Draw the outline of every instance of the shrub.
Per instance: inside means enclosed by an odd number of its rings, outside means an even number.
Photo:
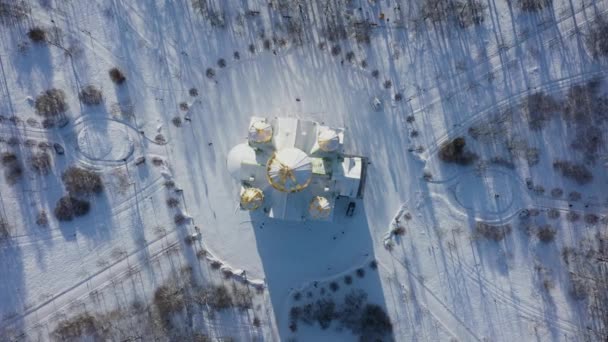
[[[253,326],[259,328],[261,326],[261,322],[259,318],[258,317],[254,317],[252,323]]]
[[[71,166],[62,173],[62,180],[68,192],[73,196],[96,194],[103,192],[103,184],[100,175],[93,171],[74,166]]]
[[[42,42],[46,40],[46,31],[43,29],[39,27],[35,27],[31,29],[30,29],[27,34],[28,36],[32,41],[37,43]]]
[[[549,225],[544,225],[539,228],[536,233],[538,238],[541,242],[548,243],[554,240],[555,234],[556,234],[556,230],[552,227]]]
[[[25,19],[31,11],[30,7],[26,1],[11,0],[7,1],[0,1],[0,23],[7,25],[14,24]]]
[[[178,225],[182,225],[186,223],[187,219],[182,213],[176,213],[174,216],[174,223]]]
[[[84,216],[89,212],[90,208],[90,204],[88,201],[79,199],[69,196],[62,196],[57,202],[54,211],[56,218],[60,221],[71,221],[75,217]]]
[[[378,78],[379,76],[379,70],[375,69],[377,70],[373,70],[371,73],[371,76],[375,78]]]
[[[536,12],[551,6],[552,2],[552,0],[517,0],[517,7],[521,10],[525,12]]]
[[[58,340],[67,341],[65,340],[72,341],[81,340],[84,336],[82,335],[91,335],[100,328],[97,319],[88,313],[83,313],[69,319],[61,321],[53,331],[53,336]]]
[[[3,152],[1,156],[1,161],[3,166],[8,166],[18,161],[17,155],[11,152]]]
[[[185,302],[182,289],[175,285],[162,285],[155,290],[154,297],[153,301],[158,311],[163,318],[167,319],[169,315],[182,310],[184,306]]]
[[[602,17],[598,16],[586,36],[585,42],[587,46],[594,58],[603,57],[608,56],[608,20]]]
[[[45,152],[38,152],[33,154],[30,158],[30,164],[33,170],[40,174],[44,175],[48,174],[51,168],[51,158],[49,153]]]
[[[329,286],[329,287],[332,292],[337,292],[335,291],[339,290],[339,286],[337,282],[331,282]]]
[[[233,300],[228,289],[225,285],[216,285],[204,290],[204,303],[208,305],[212,308],[216,310],[221,310],[229,308],[233,306]]]
[[[103,100],[103,95],[101,91],[92,85],[87,85],[81,90],[79,94],[79,98],[82,103],[86,105],[99,105]]]
[[[543,128],[545,124],[559,108],[560,104],[553,97],[542,92],[536,92],[527,96],[522,105],[524,116],[531,130],[539,130]]]
[[[372,260],[369,265],[372,270],[376,270],[378,268],[378,264],[376,260]]]
[[[335,304],[333,300],[329,299],[321,299],[316,301],[314,307],[313,316],[320,325],[322,329],[326,330],[330,326],[333,319],[335,318],[336,314]]]
[[[113,68],[108,71],[110,78],[115,84],[119,85],[123,84],[126,80],[126,77],[120,69],[116,67]]]
[[[4,172],[6,181],[9,185],[13,185],[17,183],[21,178],[23,174],[23,169],[15,153],[9,152],[4,152],[1,156],[1,160],[2,164],[5,168]]]
[[[576,213],[578,212],[571,211],[566,214],[566,219],[571,222],[575,222],[579,220],[580,218],[580,214]]]
[[[333,56],[337,56],[340,55],[342,50],[341,49],[340,45],[333,45],[331,49],[331,53]]]
[[[207,68],[206,71],[206,77],[210,78],[210,79],[215,77],[216,74],[214,69],[212,68]]]
[[[181,102],[179,105],[180,110],[184,111],[188,111],[189,107],[188,103],[186,102]]]
[[[252,54],[254,54],[256,52],[256,48],[254,44],[250,44],[248,47],[249,52]]]
[[[548,218],[552,219],[556,219],[560,217],[561,215],[559,210],[557,209],[553,208],[549,210],[548,210],[547,214]]]
[[[465,150],[466,142],[465,137],[458,137],[445,143],[440,147],[439,152],[439,158],[443,161],[447,163],[454,163],[462,165],[468,165],[475,161],[479,157],[475,154],[471,152]]]
[[[218,58],[217,64],[219,68],[225,68],[227,64],[225,59],[224,58],[220,58],[219,60]]]
[[[469,27],[473,25],[480,25],[484,21],[485,17],[485,5],[481,1],[477,0],[466,0],[462,1],[456,1],[452,3],[451,7],[451,11],[455,14],[455,18],[457,22],[461,28],[465,28]]]
[[[380,336],[384,336],[390,334],[392,331],[392,323],[383,308],[378,305],[372,304],[367,304],[363,309],[359,325],[356,330],[360,333],[361,338],[364,340],[370,340],[375,339]]]
[[[193,97],[197,97],[199,94],[198,89],[193,87],[189,89],[189,95]]]
[[[233,283],[232,290],[233,302],[234,306],[242,310],[246,310],[252,308],[253,304],[252,302],[253,294],[249,289],[237,286],[236,283]]]
[[[394,228],[391,231],[392,234],[398,236],[403,236],[406,232],[405,228],[402,226],[398,226]]]
[[[233,54],[234,61],[235,60],[240,60],[240,53],[237,51],[236,50]]]
[[[562,196],[563,194],[563,190],[560,188],[553,188],[550,193],[551,195],[551,197],[558,198]]]
[[[53,119],[62,114],[66,112],[69,108],[67,103],[65,93],[61,90],[56,88],[52,88],[45,91],[38,95],[35,101],[35,109],[37,114],[44,117]]]
[[[383,87],[386,89],[390,89],[392,86],[392,81],[390,80],[385,80],[383,84]]]
[[[4,219],[0,218],[0,241],[6,239],[10,237],[11,229],[11,227]]]
[[[348,275],[347,274],[344,278],[344,283],[347,285],[351,285],[353,281],[353,280],[352,276]]]
[[[356,271],[356,273],[357,277],[361,278],[365,277],[365,270],[362,268],[358,268]]]
[[[169,198],[168,198],[166,202],[168,207],[170,208],[174,208],[178,206],[179,204],[179,200],[177,198],[171,197]]]
[[[593,180],[593,175],[589,169],[585,165],[581,164],[576,164],[570,161],[566,161],[556,160],[553,164],[553,168],[559,171],[564,177],[572,179],[581,185],[589,183]]]
[[[38,213],[36,219],[36,224],[41,227],[49,225],[48,224],[48,217],[46,211],[42,211]]]
[[[568,200],[571,201],[575,202],[580,200],[582,197],[581,193],[580,193],[576,191],[573,191],[568,194]]]
[[[598,223],[599,221],[599,216],[595,215],[597,214],[590,213],[584,215],[584,222],[590,225],[594,225]]]
[[[172,120],[173,125],[177,127],[181,127],[182,125],[182,120],[179,116],[175,116]]]
[[[165,136],[161,134],[157,134],[154,139],[154,141],[158,144],[165,144],[167,142]]]
[[[475,233],[479,236],[498,242],[504,239],[507,235],[511,233],[512,230],[511,225],[507,224],[501,225],[494,225],[488,224],[484,222],[478,221],[480,222],[476,222],[475,229]]]

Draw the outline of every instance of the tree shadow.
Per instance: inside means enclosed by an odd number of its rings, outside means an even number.
[[[265,280],[274,310],[279,334],[282,340],[287,339],[292,335],[289,330],[289,320],[287,303],[294,288],[299,288],[311,284],[315,287],[320,283],[353,272],[355,268],[367,265],[374,256],[374,247],[365,209],[360,202],[353,217],[345,217],[347,201],[338,201],[335,206],[334,223],[325,223],[309,221],[300,223],[269,219],[261,213],[254,212],[251,216],[258,250],[264,268]],[[365,289],[371,302],[386,308],[385,300],[381,282],[377,272],[368,272]],[[330,289],[326,289],[325,295],[331,294]]]

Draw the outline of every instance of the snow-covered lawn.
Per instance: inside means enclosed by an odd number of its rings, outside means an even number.
[[[532,340],[599,341],[607,338],[608,186],[608,89],[605,56],[595,56],[588,43],[592,30],[607,17],[608,0],[536,2],[553,4],[537,11],[523,12],[516,1],[449,1],[462,16],[471,14],[469,6],[481,3],[483,20],[476,25],[468,22],[472,17],[445,17],[429,10],[436,1],[356,0],[315,1],[109,0],[82,1],[44,0],[23,2],[0,0],[0,147],[3,174],[0,178],[0,340],[130,339],[191,340],[220,339],[282,341],[346,341],[376,337],[399,341],[495,341]],[[245,140],[251,116],[300,118],[345,128],[345,151],[370,158],[365,194],[351,218],[345,215],[347,203],[337,203],[333,223],[285,222],[238,210],[238,186],[225,167],[228,150]],[[89,213],[60,222],[54,215],[56,203],[67,191],[61,173],[74,165],[97,172],[104,184],[102,193],[83,196],[91,203]],[[65,103],[53,128],[41,114],[40,95],[52,88],[64,91]],[[101,104],[86,104],[78,96],[88,84],[103,92]],[[47,153],[51,161],[46,174],[32,167],[32,157]],[[121,84],[114,83],[107,72],[116,66],[127,79]],[[28,34],[34,26],[42,28],[47,36],[39,43]],[[353,310],[355,300],[363,310]]]

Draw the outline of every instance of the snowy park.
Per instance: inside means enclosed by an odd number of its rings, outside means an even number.
[[[608,341],[608,0],[265,0],[0,0],[0,341],[594,341]]]

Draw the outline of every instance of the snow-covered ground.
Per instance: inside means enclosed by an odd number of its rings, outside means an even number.
[[[608,90],[606,57],[594,56],[587,42],[594,25],[608,14],[608,0],[550,1],[552,6],[524,13],[514,1],[482,1],[483,22],[463,28],[452,18],[437,17],[424,6],[443,1],[353,0],[315,1],[201,0],[44,0],[21,2],[0,0],[0,139],[4,177],[0,177],[1,217],[9,233],[0,235],[0,341],[85,339],[186,341],[198,338],[279,341],[346,341],[369,338],[365,331],[347,326],[344,311],[355,295],[387,312],[391,326],[384,340],[599,341],[608,338],[608,269],[608,148]],[[251,116],[300,118],[345,128],[345,152],[370,158],[365,194],[352,217],[345,217],[345,206],[337,205],[333,223],[285,222],[238,210],[238,186],[225,167],[228,150],[245,140]],[[53,215],[56,202],[66,191],[60,175],[72,164],[96,171],[104,181],[103,193],[90,196],[90,213],[61,223]],[[66,93],[68,125],[44,129],[35,107],[38,95],[54,87]],[[463,136],[470,161],[446,162],[446,146]],[[45,149],[51,156],[51,171],[45,175],[34,172],[28,160]],[[85,105],[78,95],[89,84],[104,92],[101,105]],[[158,315],[161,289],[166,288],[177,308],[170,316]],[[204,292],[222,284],[231,291],[233,305],[218,310],[217,292]],[[327,327],[306,315],[319,306],[332,312]],[[24,173],[11,185],[15,163],[4,159],[10,152],[16,156]],[[113,83],[107,72],[117,66],[127,78],[121,86]],[[36,44],[27,35],[34,26],[46,30],[46,39]],[[48,214],[48,226],[36,224],[40,211]],[[249,303],[239,306],[241,296]]]

